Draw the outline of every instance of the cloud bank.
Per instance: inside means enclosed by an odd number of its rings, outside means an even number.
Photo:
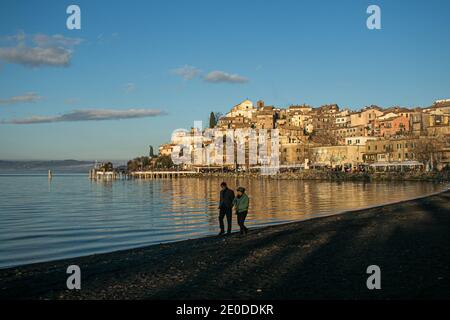
[[[45,48],[33,47],[35,48],[27,47],[11,47],[7,48],[0,48],[0,60],[10,63],[23,65],[28,67],[51,66],[68,66],[70,63],[72,52],[69,50],[62,48]]]
[[[231,74],[223,71],[215,70],[201,76],[201,70],[193,66],[186,65],[176,69],[171,70],[172,73],[177,75],[181,77],[185,80],[191,80],[195,78],[200,77],[206,82],[211,83],[221,83],[240,84],[249,82],[249,79],[240,75],[236,74]]]
[[[0,99],[0,105],[9,105],[23,103],[33,103],[37,101],[42,99],[43,98],[36,93],[34,92],[29,92],[22,95],[16,96],[11,97],[6,99]]]
[[[237,74],[230,74],[226,72],[222,71],[213,71],[204,76],[204,81],[212,83],[233,83],[231,84],[240,83],[245,83],[249,81],[248,79],[244,77]]]
[[[11,44],[8,46],[0,47],[0,59],[8,63],[17,64],[29,67],[51,66],[56,67],[66,67],[70,64],[73,52],[73,48],[81,43],[83,40],[79,38],[73,38],[65,37],[59,34],[53,35],[38,34],[33,36],[28,36],[22,32],[15,35],[2,38]],[[31,39],[30,42],[26,40]]]
[[[43,34],[36,34],[33,38],[33,42],[40,47],[73,47],[78,45],[82,43],[84,39],[78,38],[73,38],[65,37],[59,34],[56,34],[51,36]]]
[[[9,120],[0,122],[3,124],[34,124],[45,123],[68,122],[89,121],[93,121],[116,120],[138,118],[153,117],[165,115],[165,112],[155,109],[127,109],[123,110],[111,109],[87,109],[85,110],[75,110],[61,115],[51,116],[33,116],[26,118]]]

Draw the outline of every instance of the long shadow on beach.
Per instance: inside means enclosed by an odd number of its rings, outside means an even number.
[[[358,216],[346,215],[310,221],[286,229],[271,235],[269,239],[244,240],[239,248],[222,248],[224,256],[228,252],[234,259],[207,268],[188,280],[156,292],[151,298],[211,298],[318,299],[359,299],[382,298],[397,299],[420,298],[450,298],[450,254],[447,249],[450,244],[450,215],[447,194],[434,197],[433,201],[425,199],[353,213]],[[382,290],[367,290],[366,281],[369,275],[365,272],[370,265],[376,265],[381,268]]]

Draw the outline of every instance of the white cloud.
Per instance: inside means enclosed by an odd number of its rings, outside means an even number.
[[[23,30],[21,30],[17,32],[17,34],[6,36],[1,37],[0,39],[2,40],[18,42],[22,42],[25,41],[26,37],[26,36]]]
[[[186,80],[190,80],[198,76],[201,71],[197,68],[193,66],[187,65],[184,66],[176,69],[171,70],[173,71],[171,72],[181,77]]]
[[[202,71],[196,67],[188,65],[175,69],[171,70],[171,72],[181,77],[186,80],[191,80],[197,77],[197,76],[201,76],[205,82],[214,83],[233,83],[231,84],[245,83],[249,81],[249,79],[245,77],[241,76],[237,74],[232,74],[222,71],[212,71],[204,75],[201,75]]]
[[[8,47],[6,48],[0,48],[0,59],[10,63],[20,64],[25,66],[32,67],[37,67],[46,65],[49,66],[68,66],[70,63],[72,52],[69,50],[62,48],[51,48],[29,47]]]
[[[0,47],[0,59],[9,63],[18,64],[30,67],[50,66],[65,67],[70,64],[74,47],[80,44],[83,40],[79,38],[71,38],[56,34],[51,36],[43,34],[37,34],[30,38],[32,43],[26,44],[28,36],[22,32],[15,35],[6,37],[6,41],[12,41],[14,45]]]
[[[222,71],[213,71],[204,76],[204,81],[211,83],[230,83],[234,84],[241,83],[245,83],[249,81],[248,79],[244,77],[237,74],[230,74],[226,72]]]
[[[83,110],[75,110],[61,115],[51,116],[33,116],[26,118],[9,120],[0,122],[2,124],[32,124],[45,123],[66,122],[89,121],[114,120],[138,118],[153,117],[165,115],[165,112],[155,109],[125,109],[121,110],[113,109],[87,109]]]
[[[7,105],[23,103],[33,103],[37,101],[42,99],[43,98],[36,93],[34,92],[29,92],[22,95],[17,96],[13,96],[9,98],[4,99],[0,99],[0,104]]]
[[[43,34],[37,34],[33,37],[33,41],[37,46],[42,47],[72,47],[81,44],[84,40],[80,38],[73,38],[65,37],[61,35],[57,34],[51,36]]]

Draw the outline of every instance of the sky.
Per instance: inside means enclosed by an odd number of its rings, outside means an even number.
[[[450,0],[417,1],[405,0],[375,1],[346,0],[338,1],[229,0],[137,1],[64,0],[42,1],[1,0],[0,5],[0,159],[7,160],[124,160],[147,154],[149,145],[156,147],[169,140],[173,129],[192,127],[197,120],[208,121],[210,111],[225,113],[234,105],[247,98],[255,102],[261,98],[266,104],[282,107],[304,103],[316,106],[332,103],[355,110],[373,104],[385,107],[397,105],[409,107],[430,105],[437,99],[450,98],[450,27],[448,23]],[[81,10],[81,30],[68,30],[66,23],[69,16],[65,11],[70,4],[77,4]],[[381,30],[369,30],[366,25],[368,5],[377,4],[381,10]]]

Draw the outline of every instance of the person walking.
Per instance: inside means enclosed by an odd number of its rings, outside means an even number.
[[[233,202],[235,198],[234,191],[228,188],[226,182],[222,182],[220,186],[221,186],[220,196],[219,211],[219,219],[220,231],[219,235],[223,235],[225,233],[224,224],[224,218],[226,215],[227,223],[227,234],[231,234],[232,224],[232,212]]]
[[[244,224],[248,212],[249,204],[249,198],[245,192],[245,188],[241,187],[237,187],[237,196],[234,200],[233,203],[236,211],[237,219],[238,224],[240,228],[240,234],[246,234],[248,233],[248,229]]]

